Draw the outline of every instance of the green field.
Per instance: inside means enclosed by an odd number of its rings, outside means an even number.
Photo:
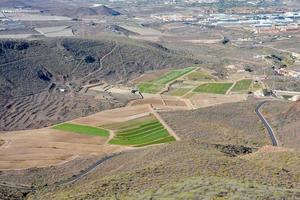
[[[198,81],[205,81],[214,80],[216,81],[217,79],[213,76],[205,73],[201,71],[196,71],[194,72],[193,72],[186,76],[185,78],[189,80]]]
[[[120,125],[122,124],[116,125],[120,128],[116,131],[116,136],[111,140],[108,142],[111,144],[122,145],[126,145],[130,146],[139,147],[155,144],[165,143],[173,141],[175,141],[174,137],[170,136],[168,132],[164,127],[158,120],[154,119],[148,119],[148,120],[136,122],[137,123],[131,122],[127,126],[126,124]]]
[[[90,135],[95,136],[107,137],[109,136],[109,132],[106,130],[99,128],[83,125],[76,124],[64,123],[65,124],[60,124],[53,127],[54,129],[71,132],[82,134]]]
[[[233,83],[207,83],[203,84],[199,86],[195,89],[194,88],[194,92],[210,93],[219,94],[226,94],[227,90],[231,87]]]
[[[173,70],[169,72],[164,75],[160,76],[158,79],[154,80],[154,83],[159,84],[166,84],[186,74],[195,69],[193,67],[189,67],[187,68],[177,70]]]
[[[157,93],[163,89],[164,87],[164,85],[155,84],[150,82],[148,83],[140,83],[138,86],[140,92],[145,93],[153,93],[151,94]]]
[[[244,91],[249,90],[250,86],[251,86],[252,80],[250,79],[243,79],[245,80],[241,80],[237,82],[236,83],[234,87],[233,87],[231,91]]]
[[[148,93],[156,93],[162,90],[166,84],[188,73],[194,69],[193,67],[183,68],[185,69],[174,70],[170,71],[154,80],[149,82],[141,83],[138,86],[138,87],[141,92]]]
[[[170,90],[167,94],[173,96],[182,96],[191,90],[192,89],[182,88],[178,88]]]

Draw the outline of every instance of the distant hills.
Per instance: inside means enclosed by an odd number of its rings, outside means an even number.
[[[73,13],[70,14],[73,16],[79,17],[86,16],[100,15],[109,16],[117,16],[121,14],[121,13],[113,9],[103,5],[102,6],[92,7],[80,7],[76,9]]]
[[[82,5],[70,5],[66,4],[66,2],[57,0],[51,1],[47,0],[43,1],[42,5],[39,0],[28,0],[24,1],[20,0],[0,0],[0,7],[6,7],[10,8],[17,7],[28,7],[36,9],[46,10],[53,14],[68,16],[73,17],[96,16],[94,15],[111,16],[116,16],[121,15],[121,13],[115,10],[104,5],[102,5],[94,7],[86,7]]]

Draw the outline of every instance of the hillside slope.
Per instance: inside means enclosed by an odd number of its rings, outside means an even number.
[[[263,111],[269,121],[274,129],[277,137],[280,142],[280,145],[286,147],[291,148],[295,148],[300,149],[300,102],[290,102],[292,103],[278,101],[278,102],[274,101],[276,102],[269,102],[263,107]]]
[[[252,110],[257,104],[249,102],[225,104],[214,107],[182,112],[174,112],[166,113],[162,116],[174,129],[176,125],[181,141],[125,152],[107,161],[86,177],[71,185],[64,187],[46,187],[35,194],[31,194],[29,199],[160,199],[164,198],[169,199],[276,199],[299,199],[300,184],[299,179],[300,171],[298,167],[300,163],[299,152],[282,148],[262,147],[270,142],[266,140],[266,132],[261,128],[261,121],[255,120],[256,114]],[[202,129],[198,131],[188,126],[196,127],[208,118],[218,118],[215,120],[211,119],[211,128],[206,131]],[[247,115],[246,119],[254,119],[249,125],[242,124],[240,119]],[[43,172],[36,182],[47,180],[47,172]],[[248,139],[252,138],[248,144],[247,140],[242,140],[249,134]],[[204,136],[210,134],[210,140],[206,140]],[[208,117],[201,113],[212,112]],[[217,125],[217,131],[214,132],[214,121]],[[216,110],[220,113],[219,117],[215,114]],[[221,117],[226,117],[221,124]],[[231,131],[235,129],[236,124],[236,129],[232,135]],[[184,122],[174,124],[180,120]],[[188,114],[192,117],[185,118]]]
[[[112,39],[92,40],[70,39],[55,39],[31,41],[18,41],[4,40],[0,41],[0,130],[11,130],[29,128],[35,128],[78,117],[77,114],[85,115],[108,108],[124,105],[127,99],[116,99],[108,94],[106,98],[100,101],[96,100],[89,96],[82,96],[79,92],[82,86],[86,84],[100,82],[104,81],[109,83],[126,82],[129,78],[137,76],[147,70],[159,69],[175,67],[185,67],[194,63],[194,61],[155,44],[136,41],[132,40],[124,41],[117,38]],[[66,92],[59,92],[63,90]]]

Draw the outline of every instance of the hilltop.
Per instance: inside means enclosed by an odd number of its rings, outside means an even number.
[[[78,17],[89,16],[101,15],[104,16],[117,16],[121,14],[121,13],[113,9],[103,5],[95,7],[80,7],[78,8],[73,12],[68,15]]]

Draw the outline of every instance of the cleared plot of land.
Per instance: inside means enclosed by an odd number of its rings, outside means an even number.
[[[53,127],[56,129],[64,131],[72,132],[82,134],[91,135],[95,136],[108,137],[109,136],[109,132],[106,130],[94,127],[83,125],[75,124],[63,123],[65,124],[61,124]]]
[[[218,94],[200,93],[193,93],[193,95],[191,96],[189,96],[189,98],[194,106],[197,107],[207,107],[222,104],[227,103],[244,101],[247,99],[247,95],[245,94],[238,94],[222,95]]]
[[[100,126],[107,124],[122,122],[127,122],[125,121],[136,119],[150,114],[149,106],[147,105],[138,105],[134,106],[131,106],[120,108],[109,110],[104,111],[85,117],[79,118],[75,120],[71,121],[79,124],[82,124],[99,127]]]
[[[199,86],[195,89],[194,88],[194,92],[210,93],[219,94],[226,94],[227,90],[231,87],[233,83],[207,83],[203,84]]]
[[[171,90],[166,94],[168,94],[172,96],[182,96],[191,90],[192,89],[182,88],[176,88]]]
[[[213,76],[201,71],[196,71],[194,72],[193,72],[189,74],[185,77],[187,80],[200,81],[206,81],[217,80],[216,77]]]
[[[45,166],[61,164],[79,157],[86,157],[92,155],[103,155],[121,150],[121,146],[105,145],[107,139],[102,137],[80,134],[57,130],[57,129],[46,128],[44,129],[40,129],[24,131],[12,132],[8,134],[1,134],[0,139],[4,140],[4,145],[0,146],[0,170],[8,170],[21,169],[35,167],[45,167]]]
[[[165,34],[159,31],[152,28],[141,27],[133,26],[122,25],[121,27],[122,27],[130,31],[135,32],[141,35],[155,35],[159,36],[168,35],[166,34]]]
[[[116,135],[113,139],[109,141],[110,144],[123,145],[133,146],[138,147],[150,145],[155,144],[165,143],[168,142],[175,141],[175,139],[172,135],[171,137],[168,132],[164,127],[158,120],[153,117],[142,120],[127,122],[123,124],[117,124],[118,130],[116,131]]]
[[[136,78],[131,81],[136,84],[143,82],[150,82],[156,79],[162,75],[162,74],[166,74],[169,70],[165,69],[161,70],[159,70],[151,71],[147,72]]]
[[[162,90],[165,85],[166,84],[188,73],[194,69],[193,67],[190,67],[186,68],[177,70],[173,70],[165,74],[150,82],[142,83],[141,83],[138,85],[139,89],[141,92],[150,93],[156,93]]]
[[[137,99],[139,100],[132,101],[130,105],[134,106],[141,105],[147,105],[149,104],[157,106],[158,105],[162,106],[164,105],[162,99],[158,96],[156,97],[147,97],[143,99]]]
[[[67,26],[57,26],[55,27],[50,27],[36,28],[35,30],[44,35],[47,37],[67,37],[74,36],[74,33],[73,35],[72,29],[71,29]]]
[[[241,80],[237,82],[236,83],[232,89],[230,90],[233,91],[245,91],[249,89],[251,85],[252,81],[251,79],[243,79],[245,80]]]
[[[188,91],[192,90],[195,86],[187,83],[184,82],[186,81],[178,80],[180,81],[176,81],[171,84],[168,91],[163,94],[167,94],[173,96],[182,96],[188,92]]]
[[[70,21],[71,19],[72,18],[61,16],[43,15],[39,14],[29,14],[21,13],[23,14],[17,13],[11,13],[13,14],[8,14],[7,16],[14,20],[27,21]]]

